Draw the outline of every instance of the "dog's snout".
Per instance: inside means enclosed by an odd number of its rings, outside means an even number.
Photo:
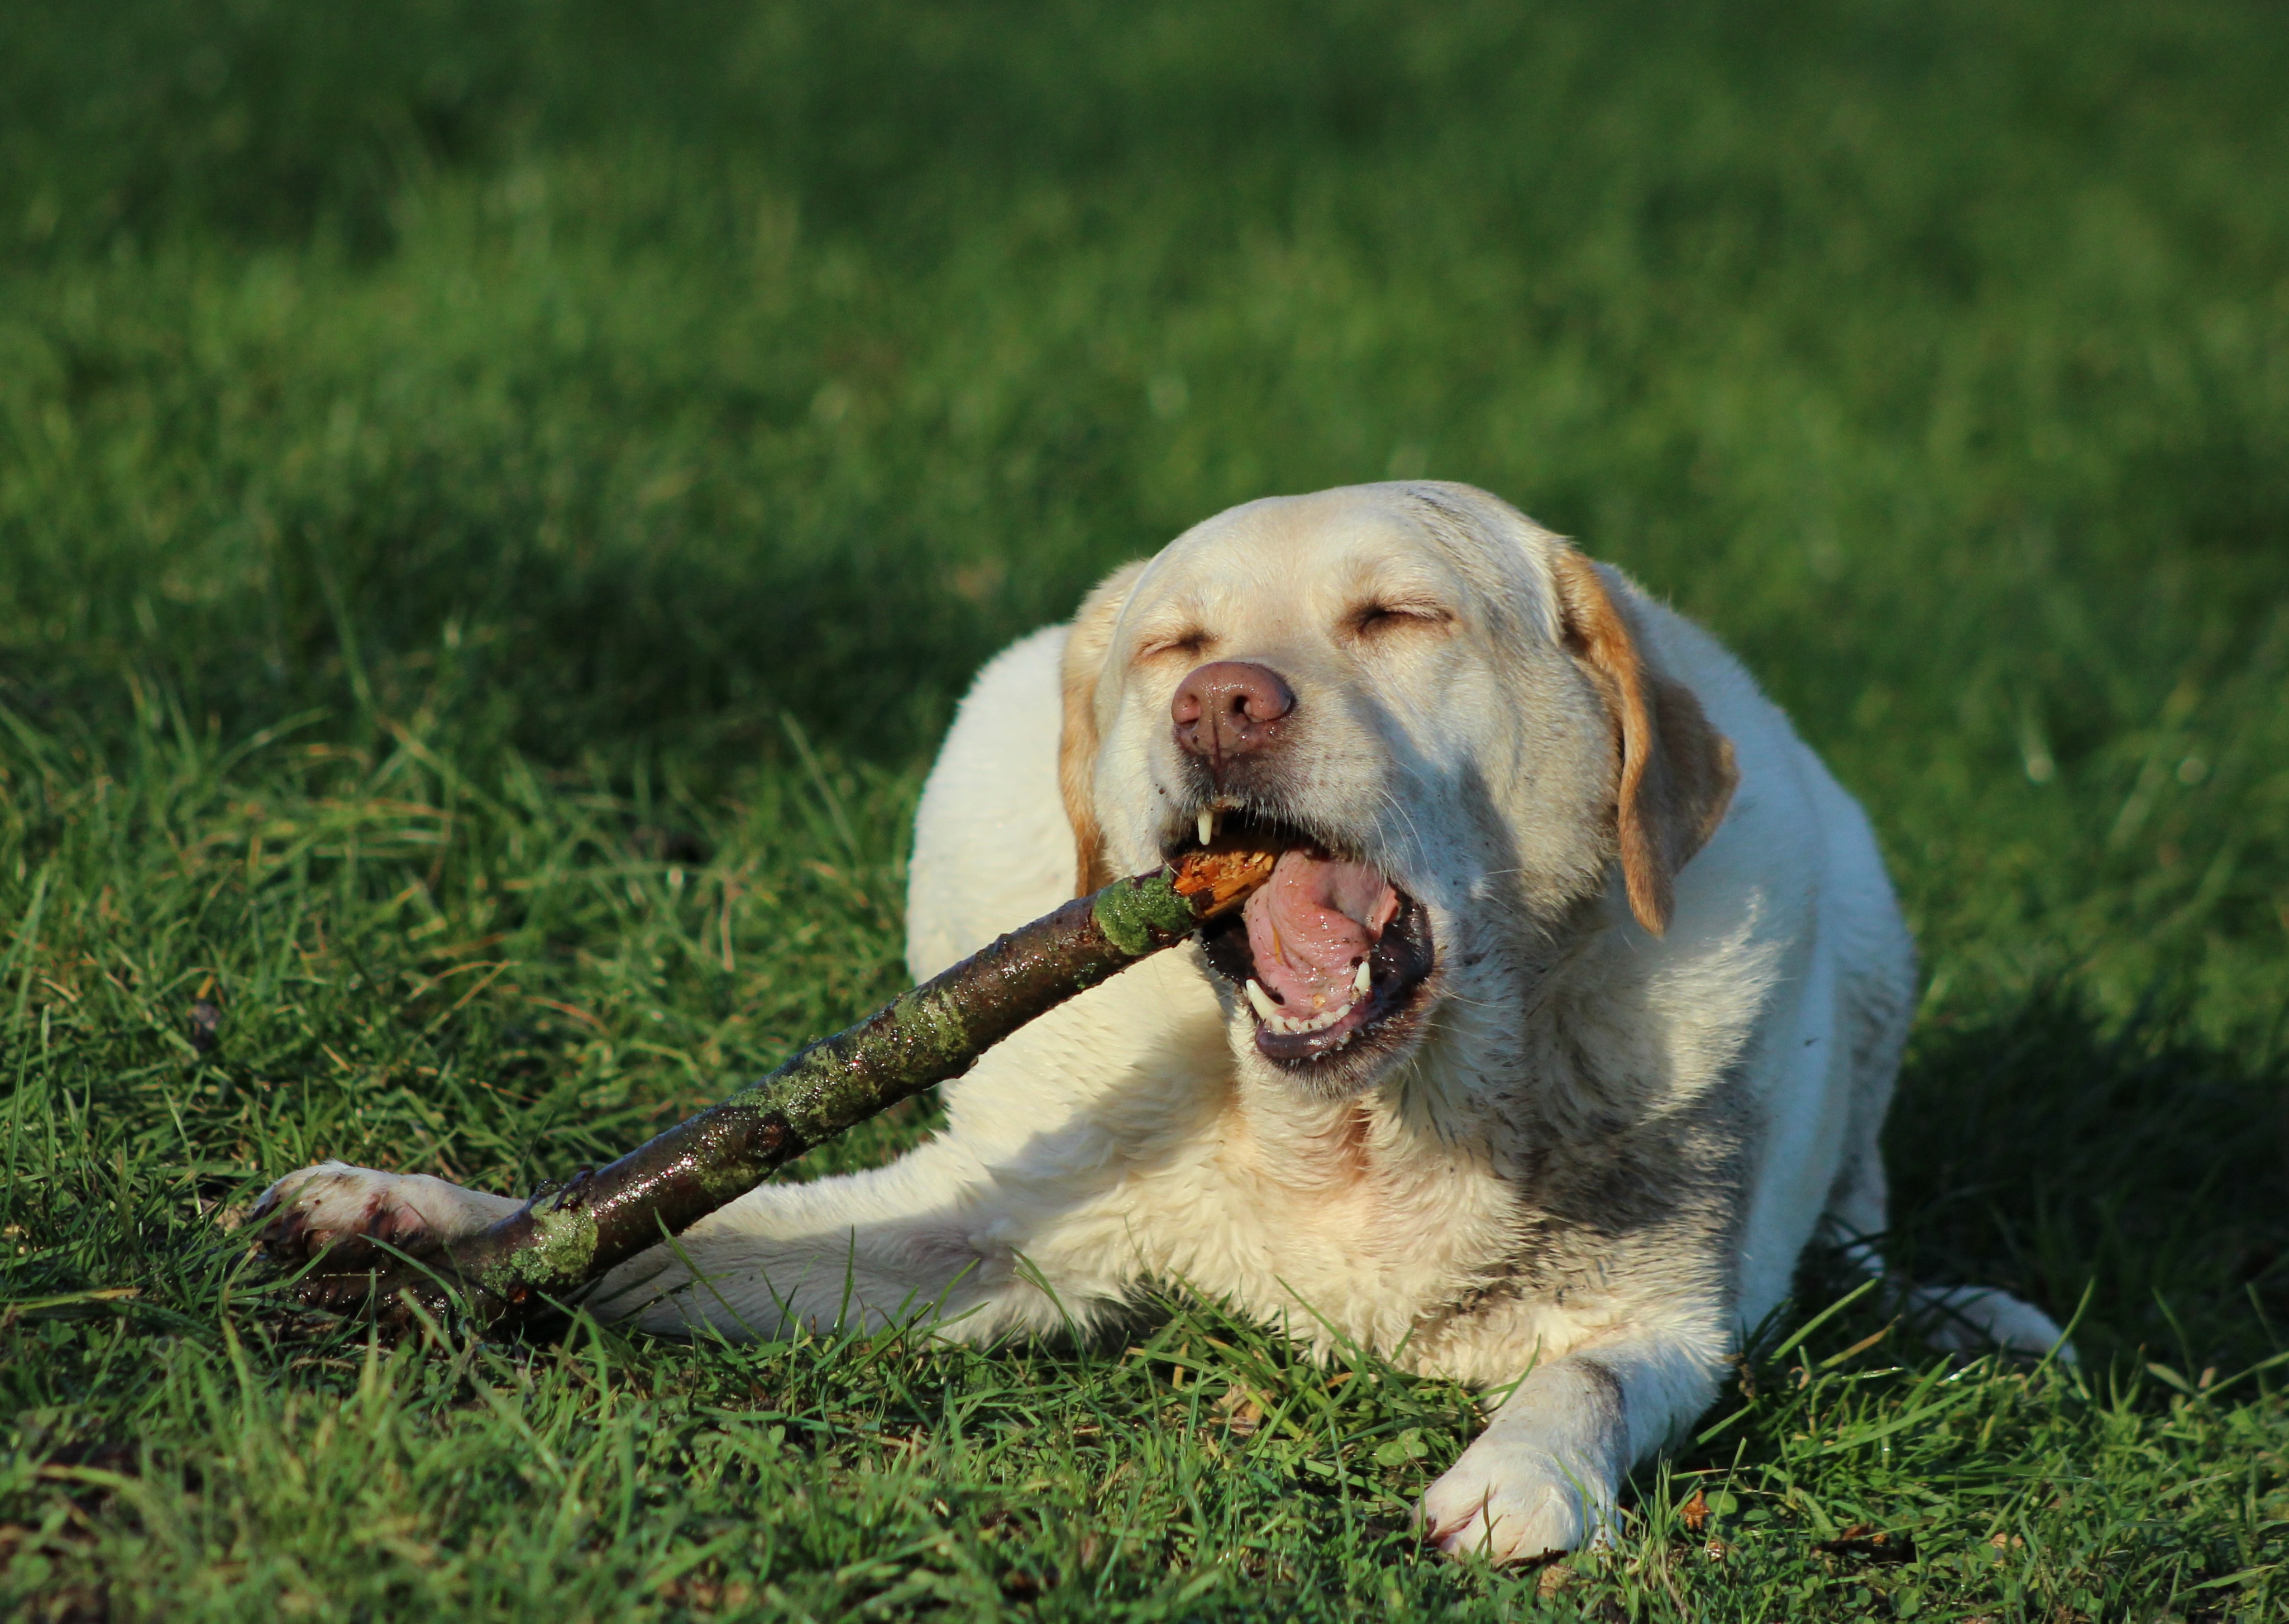
[[[1224,763],[1263,748],[1275,741],[1280,725],[1296,708],[1295,694],[1277,671],[1253,662],[1217,661],[1194,669],[1178,687],[1170,707],[1176,741],[1184,751],[1203,760],[1219,775]]]

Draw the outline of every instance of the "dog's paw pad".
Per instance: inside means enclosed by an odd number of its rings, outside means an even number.
[[[262,1246],[275,1257],[310,1259],[347,1240],[379,1241],[403,1250],[419,1250],[434,1239],[429,1222],[411,1199],[411,1178],[331,1161],[295,1172],[270,1186],[250,1215]]]

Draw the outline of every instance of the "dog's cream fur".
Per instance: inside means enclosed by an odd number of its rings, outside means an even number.
[[[1323,1352],[1345,1341],[1503,1394],[1484,1432],[1422,1499],[1425,1533],[1449,1550],[1526,1557],[1595,1538],[1629,1467],[1670,1443],[1707,1407],[1742,1333],[1783,1303],[1800,1251],[1822,1228],[1848,1241],[1884,1230],[1886,1196],[1877,1142],[1915,996],[1911,949],[1865,817],[1735,661],[1705,634],[1495,498],[1464,486],[1411,482],[1256,502],[1209,520],[1097,589],[1075,621],[1023,640],[988,665],[964,702],[921,800],[909,902],[909,967],[923,978],[1106,875],[1152,867],[1199,810],[1168,720],[1174,686],[1200,659],[1249,659],[1282,673],[1297,701],[1266,796],[1379,865],[1429,908],[1438,965],[1402,1037],[1299,1074],[1258,1053],[1248,1008],[1189,945],[1142,963],[1020,1031],[945,1090],[946,1129],[898,1161],[871,1173],[759,1189],[690,1230],[681,1245],[702,1278],[655,1253],[616,1272],[591,1306],[660,1329],[703,1320],[736,1335],[771,1335],[791,1322],[927,1320],[971,1341],[1097,1319],[1152,1281],[1182,1282]],[[355,1229],[452,1239],[516,1205],[442,1183],[326,1164],[275,1187],[313,1239]],[[1997,1293],[1929,1294],[1961,1336],[2046,1349],[2058,1334],[2043,1315]]]

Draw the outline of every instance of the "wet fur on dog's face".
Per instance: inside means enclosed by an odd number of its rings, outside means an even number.
[[[1503,503],[1464,487],[1407,483],[1250,503],[1191,529],[1151,561],[1113,577],[1084,605],[1065,652],[1065,792],[1080,842],[1082,888],[1150,866],[1200,840],[1207,810],[1221,839],[1292,849],[1281,878],[1205,951],[1242,1067],[1336,1096],[1368,1088],[1440,1033],[1483,1025],[1467,1012],[1520,1008],[1536,972],[1602,894],[1609,864],[1636,833],[1639,866],[1668,871],[1624,876],[1641,920],[1660,928],[1669,879],[1721,815],[1731,766],[1695,706],[1659,737],[1663,694],[1651,705],[1627,628],[1588,561]],[[1277,674],[1293,702],[1264,741],[1235,757],[1204,755],[1172,720],[1171,703],[1192,673],[1233,662]],[[1623,788],[1638,789],[1639,825],[1688,821],[1691,831],[1623,827]],[[1649,769],[1669,801],[1655,808],[1644,792]],[[1672,761],[1695,747],[1709,760]]]

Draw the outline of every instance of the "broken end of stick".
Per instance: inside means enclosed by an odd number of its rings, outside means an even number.
[[[1113,881],[1088,898],[1089,911],[1109,943],[1129,959],[1144,956],[1183,940],[1206,922],[1231,911],[1270,878],[1277,854],[1233,848],[1190,851],[1160,870]]]
[[[1173,864],[1175,890],[1190,902],[1196,916],[1202,920],[1216,918],[1239,905],[1270,879],[1280,854],[1261,849],[1210,848],[1186,853]]]

